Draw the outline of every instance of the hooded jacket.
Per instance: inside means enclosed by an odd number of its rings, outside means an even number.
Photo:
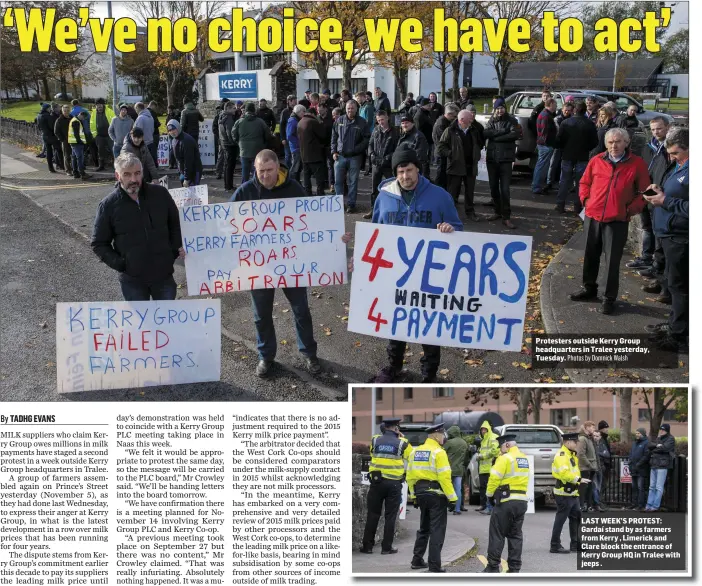
[[[435,229],[439,223],[446,222],[451,224],[456,231],[463,231],[463,223],[459,218],[451,195],[440,187],[433,184],[421,174],[409,206],[404,201],[398,181],[394,178],[386,179],[379,187],[379,193],[373,209],[372,223],[412,227]]]
[[[234,146],[234,141],[232,137],[232,131],[235,123],[235,119],[232,111],[224,111],[219,114],[218,123],[218,131],[219,141],[222,146]]]
[[[58,141],[57,140],[54,130],[57,118],[50,109],[43,109],[37,118],[37,125],[42,134],[42,137],[45,142],[53,144]]]
[[[158,178],[158,173],[157,168],[150,152],[144,140],[139,146],[134,145],[131,135],[127,134],[122,144],[120,154],[129,153],[134,154],[142,162],[144,182],[150,182]]]
[[[122,146],[126,138],[129,134],[134,124],[133,120],[128,115],[123,119],[116,115],[112,120],[109,127],[108,132],[109,137],[112,139],[115,145]]]
[[[387,95],[385,92],[381,92],[380,96],[374,98],[374,108],[376,113],[379,110],[384,110],[389,116],[391,113],[391,108],[389,100]]]
[[[255,113],[249,112],[235,122],[232,131],[232,139],[238,144],[240,152],[240,156],[244,158],[255,158],[258,153],[265,148],[272,136],[269,128],[263,120],[257,117]]]
[[[398,127],[390,126],[385,132],[380,125],[376,125],[371,136],[368,150],[371,162],[375,166],[387,169],[391,169],[392,156],[397,147],[400,135]]]
[[[199,123],[204,122],[204,118],[199,110],[195,107],[193,103],[189,101],[182,111],[180,121],[182,131],[188,134],[197,140],[199,137]]]
[[[675,449],[675,438],[669,432],[666,435],[650,442],[647,447],[650,452],[650,469],[672,469],[674,465]]]
[[[398,139],[397,146],[398,147],[402,144],[408,144],[410,148],[416,152],[420,162],[424,164],[429,161],[429,145],[423,133],[419,131],[415,125],[412,129],[405,133],[402,133]]]
[[[648,448],[649,440],[645,435],[639,440],[637,440],[632,443],[629,459],[629,469],[631,476],[642,476],[647,477],[649,472],[649,462],[650,454]]]
[[[480,430],[485,429],[487,430],[481,439],[480,448],[478,454],[479,470],[479,474],[489,474],[494,461],[500,454],[500,449],[497,440],[497,436],[493,431],[489,421],[485,421],[480,425]]]
[[[428,145],[433,145],[433,128],[438,118],[433,118],[430,112],[420,107],[417,111],[413,118],[416,130],[423,134]]]
[[[438,144],[444,132],[453,122],[449,120],[444,116],[440,116],[435,123],[432,130],[432,140],[434,144]]]
[[[451,468],[452,477],[460,477],[463,475],[465,454],[468,447],[466,441],[462,438],[460,428],[456,425],[449,427],[447,434],[449,439],[445,443],[443,447],[447,454]]]
[[[597,452],[592,437],[585,432],[584,426],[581,426],[579,432],[577,453],[580,471],[598,471],[600,467],[599,466]]]
[[[660,238],[669,237],[677,237],[685,240],[689,238],[689,159],[681,167],[674,162],[670,165],[664,175],[661,185],[665,195],[664,205],[655,207],[653,213],[653,225],[655,234]]]
[[[161,186],[143,182],[140,189],[137,203],[117,184],[112,192],[100,202],[96,216],[91,244],[93,250],[100,260],[115,270],[147,284],[161,282],[173,273],[173,264],[178,255],[178,249],[182,246],[179,213],[174,201],[167,190]]]
[[[278,179],[275,186],[269,190],[260,183],[256,174],[254,172],[254,177],[240,186],[235,192],[230,199],[231,202],[257,200],[308,197],[308,195],[302,186],[298,182],[291,178],[286,168],[281,165],[278,174]]]
[[[144,142],[148,145],[152,144],[154,137],[154,121],[148,109],[144,109],[139,114],[134,124],[134,127],[141,128],[144,133]]]
[[[623,159],[616,163],[612,162],[609,158],[609,154],[605,152],[592,158],[588,164],[581,179],[579,190],[581,203],[585,206],[585,214],[589,217],[600,222],[628,221],[643,210],[646,204],[641,194],[649,185],[649,174],[643,159],[626,151]]]
[[[486,162],[491,163],[496,163],[513,162],[516,158],[516,141],[521,138],[522,133],[521,128],[517,119],[509,114],[499,117],[493,115],[487,123],[483,135],[487,141],[486,154]]]
[[[345,114],[340,116],[334,123],[332,129],[331,152],[346,157],[360,156],[367,150],[370,139],[370,130],[365,120],[358,114],[351,121]]]

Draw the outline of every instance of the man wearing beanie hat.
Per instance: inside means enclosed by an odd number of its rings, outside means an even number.
[[[415,125],[415,120],[407,115],[402,115],[400,125],[402,131],[398,140],[397,149],[402,145],[406,145],[416,153],[420,164],[420,172],[426,176],[424,172],[429,162],[429,145],[426,138],[423,133],[419,131]]]
[[[182,186],[186,187],[198,185],[202,174],[203,167],[197,142],[192,136],[184,132],[180,123],[176,120],[170,120],[167,124],[167,129],[169,136],[173,138],[172,148],[177,164],[180,175]]]
[[[629,470],[632,481],[631,487],[632,491],[632,498],[631,505],[627,508],[631,510],[635,509],[643,512],[645,508],[647,493],[644,489],[645,481],[648,477],[650,468],[649,464],[650,454],[648,447],[649,443],[646,430],[642,427],[636,430],[635,435],[635,440],[632,444],[629,456]]]
[[[661,502],[668,470],[673,468],[675,455],[675,439],[670,433],[670,424],[664,423],[660,426],[659,437],[654,441],[649,442],[647,448],[650,453],[650,478],[648,498],[645,510],[647,512],[654,512],[659,509]]]
[[[108,130],[108,134],[113,142],[113,154],[115,159],[119,156],[121,149],[126,137],[128,136],[133,126],[133,121],[129,116],[126,104],[120,103],[118,109],[118,115],[114,117],[110,123]]]
[[[157,167],[150,150],[146,145],[144,139],[144,129],[134,126],[124,140],[121,146],[121,154],[131,154],[138,158],[142,164],[143,177],[144,183],[152,182],[158,185],[158,174]]]
[[[420,174],[420,161],[416,152],[407,145],[399,145],[392,157],[392,166],[394,177],[381,183],[379,193],[374,205],[372,223],[422,228],[437,229],[443,233],[463,230],[463,225],[458,216],[451,196],[443,189],[433,184]],[[389,365],[383,368],[373,381],[380,383],[392,383],[402,369],[406,341],[390,340],[387,347]],[[435,382],[440,360],[440,347],[423,343],[424,356],[420,359],[424,383]]]

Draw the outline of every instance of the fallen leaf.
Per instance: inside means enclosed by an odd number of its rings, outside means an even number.
[[[331,336],[332,334],[332,333],[331,329],[327,327],[328,328],[324,328],[324,332],[326,336]]]
[[[140,395],[141,396],[145,396],[145,394],[143,391],[139,393]]]
[[[245,355],[242,355],[241,358],[243,360],[249,358]]]
[[[281,345],[286,345],[288,344],[287,340],[284,339],[280,341]]]
[[[362,345],[363,344],[359,341],[355,341],[354,344],[355,347],[361,347]]]
[[[297,387],[297,385],[291,385],[291,389],[296,389]]]
[[[282,313],[286,313],[290,311],[289,309],[284,309],[283,308]]]
[[[526,338],[525,339],[524,341],[526,344],[530,344],[532,342],[532,338],[530,337]]]
[[[678,364],[679,367],[682,368],[686,365],[685,364],[683,361],[679,361]]]
[[[512,366],[515,367],[519,367],[519,365],[520,365],[518,361],[514,361],[516,362],[512,362]]]
[[[563,324],[565,323],[564,320],[559,320],[558,322],[559,324]]]
[[[342,316],[341,319],[343,321],[348,321],[348,316]]]
[[[47,361],[46,367],[51,368],[56,366],[54,362],[49,361],[48,363]]]
[[[481,359],[468,359],[464,360],[465,365],[466,364],[473,367],[482,366],[485,362]]]
[[[47,322],[41,322],[43,323],[39,324],[42,329],[46,329],[48,327]]]
[[[488,376],[488,379],[494,381],[499,381],[504,379],[503,375],[496,374],[492,374]]]
[[[563,375],[561,378],[561,380],[568,381],[570,380],[570,377],[567,375]]]
[[[574,279],[575,277],[571,275],[568,275],[567,278],[570,279]]]
[[[448,375],[450,371],[449,370],[448,368],[443,368],[445,369],[442,369],[438,372],[442,375]]]

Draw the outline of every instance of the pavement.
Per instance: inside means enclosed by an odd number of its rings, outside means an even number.
[[[222,348],[227,356],[223,363],[222,383],[261,399],[274,400],[347,400],[347,384],[369,382],[386,362],[385,340],[349,332],[346,327],[350,289],[347,285],[310,289],[309,299],[323,372],[315,378],[305,370],[303,359],[297,351],[291,314],[284,299],[279,295],[274,309],[279,346],[276,366],[267,382],[253,376],[256,360],[255,339],[249,295],[232,293],[216,296],[222,299]],[[97,205],[114,187],[113,173],[87,170],[93,177],[84,182],[59,174],[49,174],[45,161],[32,153],[2,140],[2,163],[0,187],[4,198],[9,192],[23,196],[12,200],[17,216],[24,209],[62,233],[61,242],[68,242],[81,254],[70,256],[75,265],[77,278],[51,298],[37,296],[33,304],[43,309],[38,323],[47,323],[48,334],[54,335],[55,303],[59,301],[97,300],[122,300],[116,276],[97,260],[88,246]],[[534,332],[551,331],[552,320],[542,320],[542,311],[549,314],[540,293],[542,274],[582,223],[574,214],[560,215],[553,210],[554,197],[531,194],[529,174],[514,173],[512,187],[513,220],[518,230],[510,231],[499,222],[484,221],[493,209],[484,205],[490,201],[487,182],[479,182],[476,188],[476,208],[483,221],[466,223],[466,230],[491,233],[515,233],[533,236],[533,246],[525,340]],[[439,382],[484,384],[494,382],[523,384],[569,382],[574,374],[559,368],[532,370],[526,342],[520,352],[505,352],[443,348]],[[409,344],[399,384],[420,382],[421,346]],[[370,177],[361,175],[357,213],[345,216],[347,231],[352,232],[370,205]],[[13,361],[46,364],[55,361],[55,346],[42,347],[40,358],[33,352],[13,356]],[[210,171],[204,175],[212,202],[226,202],[230,196]],[[2,232],[5,247],[32,246],[21,232]],[[185,271],[180,261],[175,268],[175,278],[179,286],[178,298],[185,297]],[[159,400],[160,395],[151,388],[133,390],[129,397]],[[10,312],[7,317],[13,327],[24,327],[29,317],[24,313]],[[57,395],[52,377],[47,377],[43,400],[55,400]],[[7,282],[14,263],[2,259],[2,282]],[[181,394],[181,401],[198,395],[199,385],[184,385],[189,389]],[[581,312],[588,322],[601,319],[600,314],[586,313],[579,304],[573,309]],[[31,296],[43,287],[23,284],[25,294]],[[589,372],[577,375],[579,383],[597,380]],[[3,223],[16,230],[17,224],[7,212]],[[29,271],[30,282],[41,281],[43,275]],[[47,231],[35,235],[48,247]],[[569,281],[563,289],[565,295],[578,281]],[[180,186],[171,171],[171,187]],[[17,385],[30,384],[18,376]],[[0,376],[10,376],[4,368],[0,368]],[[32,229],[32,219],[27,219],[26,229]],[[353,240],[348,247],[349,256],[353,253]],[[241,182],[237,172],[234,184]],[[667,382],[669,372],[661,374]]]

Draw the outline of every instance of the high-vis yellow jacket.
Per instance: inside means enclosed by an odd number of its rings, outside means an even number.
[[[527,491],[530,472],[529,463],[526,455],[519,450],[518,446],[514,446],[505,453],[499,456],[496,460],[490,471],[490,475],[485,495],[491,498],[499,487],[508,486],[510,490],[509,496],[501,498],[501,502],[505,502],[515,500],[527,501]]]
[[[500,455],[499,445],[497,441],[497,435],[492,431],[492,427],[488,421],[486,421],[481,424],[481,429],[486,428],[487,430],[486,434],[482,437],[479,452],[479,474],[489,474],[493,464],[493,460]]]
[[[451,469],[447,454],[438,442],[428,437],[424,444],[414,449],[409,459],[407,475],[407,480],[410,496],[423,493],[430,492],[441,495],[445,495],[450,502],[456,501],[458,497],[454,490],[452,482]]]
[[[554,490],[554,495],[567,496],[579,496],[578,490],[581,477],[581,473],[579,468],[577,455],[564,445],[561,447],[552,464],[552,475],[557,481]]]
[[[383,478],[394,480],[402,480],[405,475],[405,464],[408,460],[412,451],[412,447],[406,439],[400,437],[395,433],[391,431],[387,431],[383,434],[373,436],[370,447],[370,451],[372,459],[369,468],[369,472],[378,471],[382,474]]]

